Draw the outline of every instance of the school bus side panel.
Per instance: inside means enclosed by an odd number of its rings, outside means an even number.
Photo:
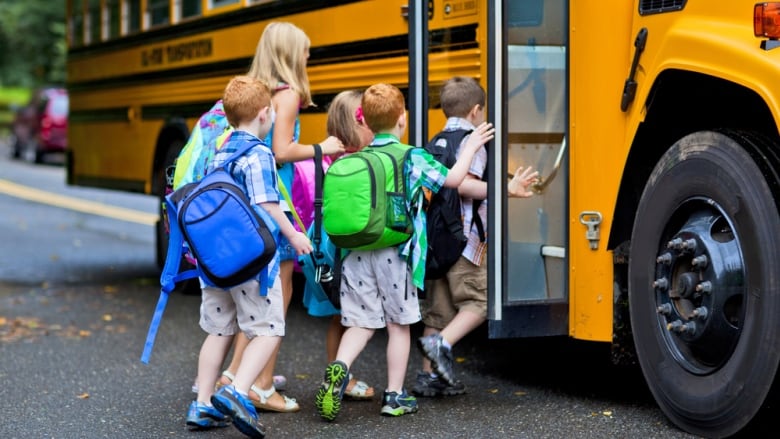
[[[622,175],[622,169],[631,139],[626,134],[626,116],[620,110],[622,87],[629,70],[633,37],[630,32],[631,28],[632,2],[618,2],[598,3],[573,1],[570,9],[569,86],[569,112],[570,172],[569,197],[569,260],[570,336],[579,339],[601,341],[612,341],[612,309],[613,287],[612,253],[607,249],[607,239],[612,220],[611,215]],[[581,212],[599,212],[603,219],[600,225],[600,241],[596,250],[592,249],[586,237],[587,228],[580,222]]]

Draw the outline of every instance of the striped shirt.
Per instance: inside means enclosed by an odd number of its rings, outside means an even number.
[[[246,195],[253,204],[255,209],[261,209],[260,203],[279,203],[280,199],[277,183],[276,165],[273,153],[266,143],[250,133],[243,131],[233,131],[224,146],[215,153],[214,158],[209,164],[208,173],[217,168],[239,149],[239,145],[245,142],[258,143],[255,147],[234,161],[231,173],[237,184],[243,187]],[[279,254],[278,250],[269,265],[268,279],[272,282],[279,274]]]

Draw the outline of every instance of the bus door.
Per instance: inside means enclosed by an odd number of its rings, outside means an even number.
[[[496,124],[495,147],[489,149],[490,168],[489,219],[490,244],[488,248],[489,294],[488,318],[490,338],[547,336],[568,334],[567,261],[567,193],[568,181],[566,140],[567,114],[567,0],[530,0],[519,2],[489,1],[488,13],[488,119]],[[507,199],[507,182],[518,166],[530,166],[539,171],[541,179],[532,198]]]

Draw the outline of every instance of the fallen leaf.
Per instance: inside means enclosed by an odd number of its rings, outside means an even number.
[[[515,394],[513,395],[520,396],[525,396],[527,393],[523,391],[517,391],[513,393]]]
[[[118,290],[116,286],[110,285],[106,285],[103,287],[103,291],[106,293],[116,293]]]
[[[612,415],[612,411],[606,410],[602,412],[604,416],[611,417]]]
[[[4,317],[0,316],[0,326],[3,326],[7,324],[7,319]]]
[[[83,399],[88,399],[90,395],[86,392],[76,396],[78,397],[76,398]]]
[[[296,379],[299,379],[304,380],[309,378],[309,375],[307,374],[297,374],[295,375]]]
[[[109,322],[112,321],[112,316],[109,314],[104,314],[102,317],[103,321]]]
[[[455,360],[456,363],[464,363],[466,360],[466,358],[464,357],[456,357]]]
[[[488,392],[494,394],[498,393],[498,389],[496,388],[494,389],[488,389]]]
[[[91,332],[87,330],[80,330],[79,332],[79,336],[84,337],[89,337],[91,334]]]

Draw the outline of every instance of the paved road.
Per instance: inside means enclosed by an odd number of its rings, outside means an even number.
[[[30,201],[0,192],[0,410],[0,438],[243,438],[236,429],[192,433],[184,425],[185,410],[193,397],[189,390],[195,375],[197,352],[205,334],[197,327],[199,298],[176,293],[170,299],[150,365],[138,361],[158,291],[151,227]],[[399,418],[381,418],[379,401],[347,403],[335,423],[323,422],[317,415],[312,401],[326,361],[323,344],[327,321],[307,316],[297,295],[288,317],[288,330],[276,369],[291,380],[287,393],[300,401],[303,410],[296,414],[264,414],[262,419],[269,429],[269,437],[288,438],[457,438],[490,437],[535,438],[691,438],[670,424],[652,400],[637,368],[617,369],[608,363],[608,346],[555,339],[501,341],[487,339],[484,327],[456,347],[456,372],[468,387],[468,395],[444,399],[421,399],[419,413]],[[154,201],[143,197],[64,187],[62,167],[26,165],[8,161],[0,148],[0,179],[85,199],[95,199],[153,213]],[[353,367],[356,375],[381,391],[385,378],[384,347],[387,336],[379,331]],[[421,355],[413,350],[406,383],[411,386]],[[421,332],[419,324],[412,329],[415,337]]]

